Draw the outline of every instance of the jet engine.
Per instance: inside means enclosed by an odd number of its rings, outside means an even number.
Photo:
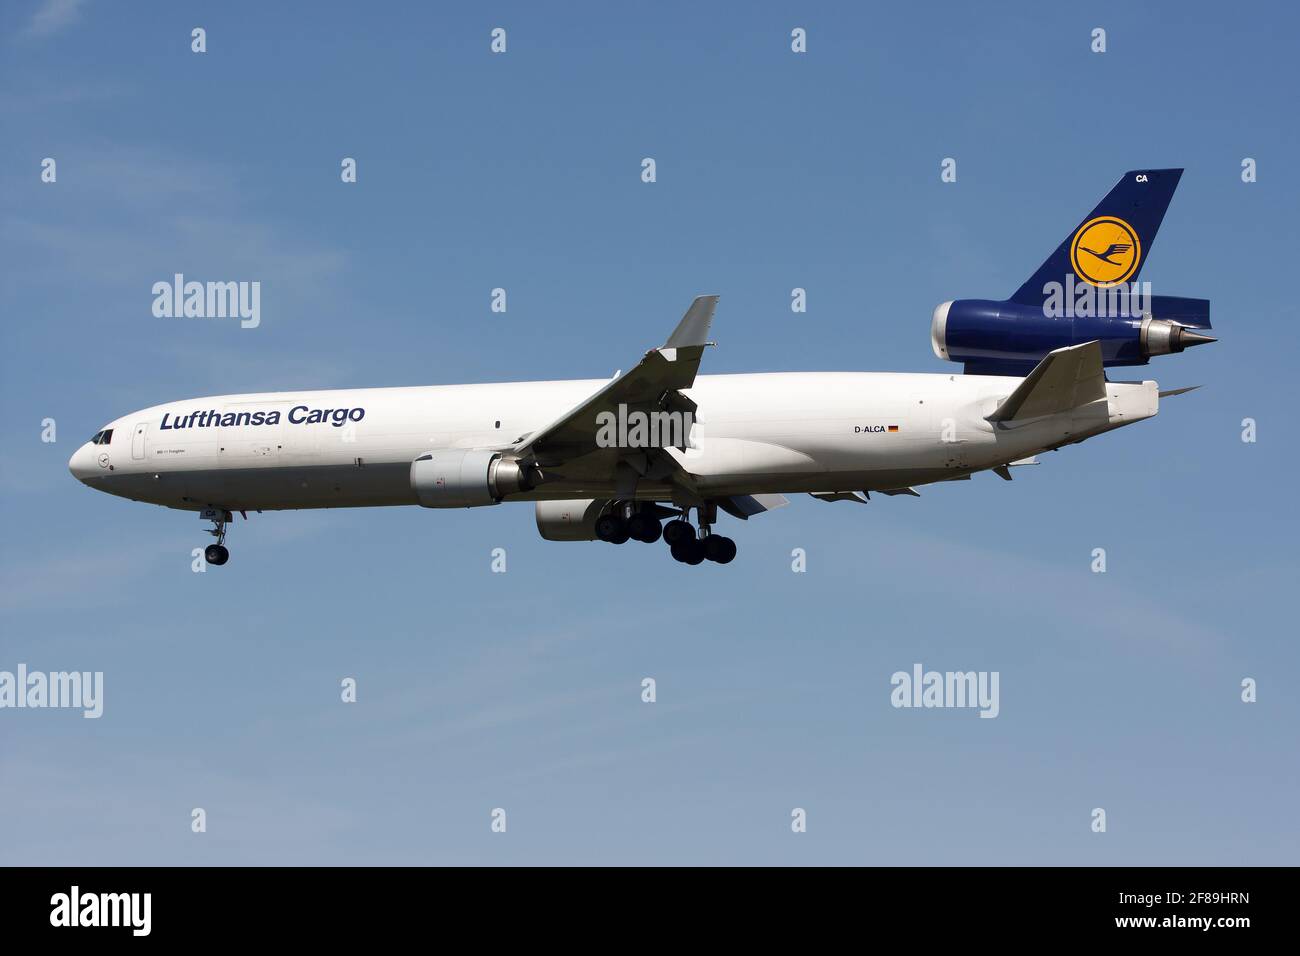
[[[432,508],[465,508],[497,504],[508,495],[529,490],[535,485],[535,472],[529,467],[494,450],[432,450],[411,462],[410,482],[421,506]]]
[[[1105,367],[1146,365],[1150,356],[1182,352],[1185,348],[1216,340],[1196,330],[1210,328],[1209,301],[1171,296],[1147,296],[1141,304],[1124,297],[1107,303],[1107,316],[1081,315],[1069,307],[1058,317],[1047,308],[1013,301],[959,300],[942,303],[934,310],[931,332],[933,350],[940,359],[964,363],[969,374],[1025,375],[1053,349],[1099,340]]]
[[[580,499],[576,500],[560,500],[538,501],[536,505],[536,521],[539,533],[544,539],[552,541],[581,541],[598,540],[595,528],[597,518],[601,515],[608,503],[604,500]]]

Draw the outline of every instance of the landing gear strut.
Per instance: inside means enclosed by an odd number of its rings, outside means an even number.
[[[206,509],[200,513],[201,520],[212,521],[214,527],[207,531],[216,538],[215,542],[205,548],[204,559],[206,563],[216,566],[224,565],[229,560],[229,550],[223,545],[227,531],[227,524],[233,520],[233,516],[230,511],[222,509]]]

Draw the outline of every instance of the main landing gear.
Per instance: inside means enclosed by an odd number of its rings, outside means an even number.
[[[229,550],[223,545],[227,531],[227,524],[233,520],[233,516],[230,511],[222,509],[206,509],[199,514],[202,520],[211,521],[214,527],[207,532],[216,538],[215,543],[207,546],[204,552],[204,559],[207,564],[218,566],[226,564],[229,559]]]
[[[669,544],[671,554],[676,561],[696,566],[706,560],[721,564],[729,563],[736,557],[737,547],[733,539],[711,532],[711,522],[705,520],[706,510],[701,508],[701,518],[698,534],[687,520],[677,519],[669,523],[664,530],[664,538]]]
[[[600,540],[619,545],[630,540],[653,543],[663,538],[675,560],[696,566],[707,560],[722,564],[730,563],[737,555],[737,546],[731,538],[711,533],[711,527],[716,518],[716,506],[711,504],[698,508],[699,532],[687,519],[690,511],[673,512],[655,505],[639,505],[633,502],[618,502],[596,521],[595,532]],[[661,527],[660,516],[656,511],[679,515]]]

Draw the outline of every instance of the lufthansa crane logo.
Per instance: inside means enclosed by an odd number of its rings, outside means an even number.
[[[1088,220],[1074,236],[1071,247],[1071,263],[1075,274],[1086,282],[1098,286],[1112,286],[1127,281],[1136,271],[1141,258],[1140,240],[1132,226],[1124,220],[1111,216],[1103,216]]]

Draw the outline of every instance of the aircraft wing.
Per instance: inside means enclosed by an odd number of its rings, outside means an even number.
[[[716,295],[697,296],[663,347],[650,350],[630,372],[615,377],[601,389],[545,427],[520,437],[509,447],[522,457],[532,458],[544,471],[591,474],[612,471],[621,459],[656,457],[657,449],[603,448],[598,442],[599,416],[606,412],[618,417],[622,406],[623,412],[695,412],[696,404],[679,392],[692,386],[698,370],[718,299]],[[672,461],[661,453],[657,457]]]

